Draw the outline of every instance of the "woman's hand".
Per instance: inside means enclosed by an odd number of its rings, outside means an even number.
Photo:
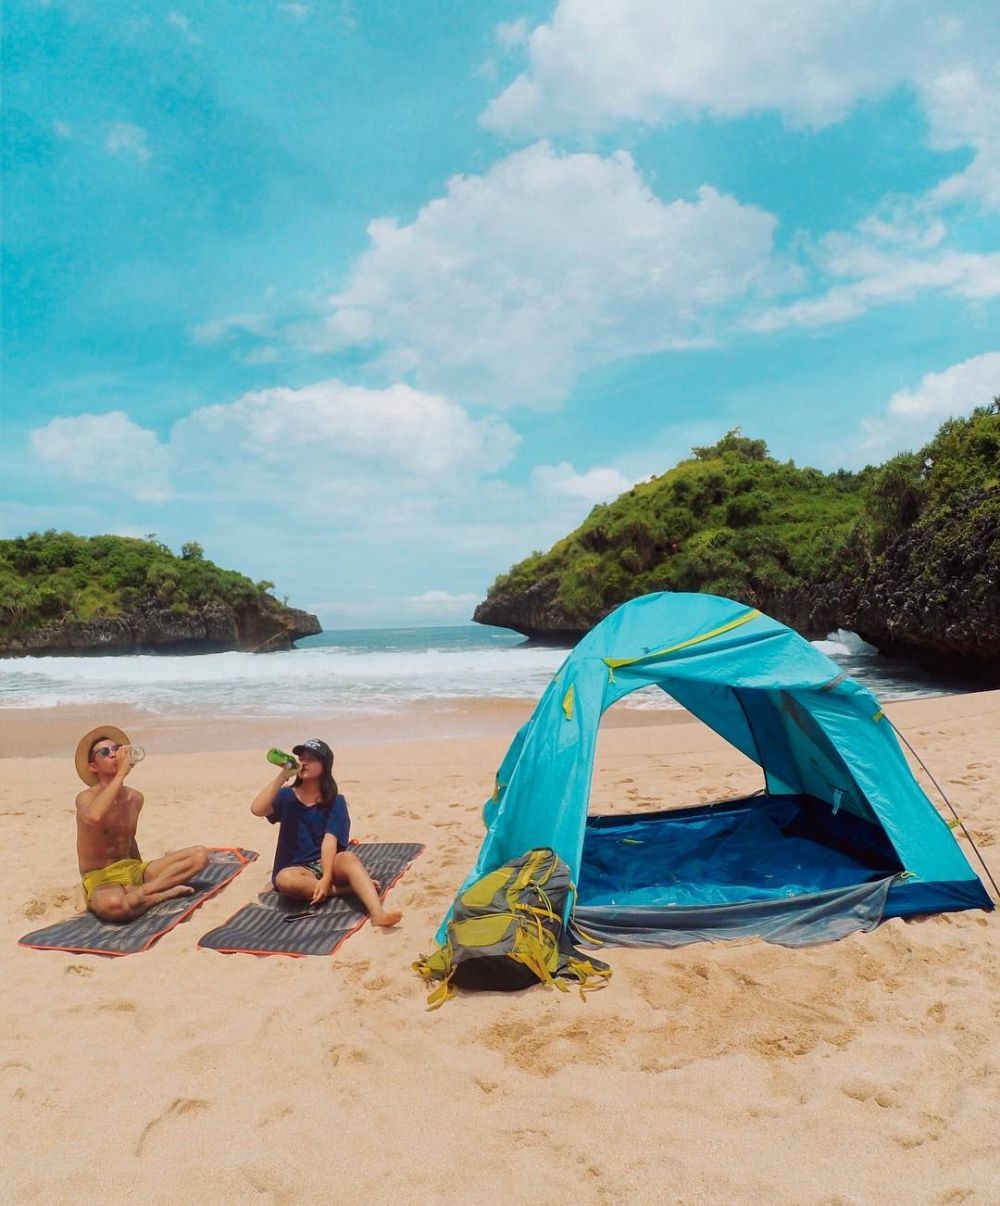
[[[310,903],[314,905],[322,903],[329,897],[332,886],[332,879],[321,878],[317,883]]]

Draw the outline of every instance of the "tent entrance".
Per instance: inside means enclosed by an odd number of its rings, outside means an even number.
[[[791,927],[820,907],[829,915],[871,911],[877,924],[890,882],[903,868],[882,829],[843,811],[835,816],[828,804],[807,796],[759,795],[719,804],[628,816],[593,816],[588,819],[580,871],[577,917],[582,927],[619,942],[639,919],[641,929],[657,932],[659,941],[670,940],[663,932],[678,928],[685,932],[684,940],[765,932],[775,917]],[[802,941],[816,941],[822,938],[803,934]],[[703,928],[704,936],[686,932]],[[733,933],[719,933],[719,925]]]

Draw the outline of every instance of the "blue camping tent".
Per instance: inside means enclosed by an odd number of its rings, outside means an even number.
[[[574,919],[579,931],[618,943],[672,945],[699,939],[756,935],[791,945],[828,940],[891,917],[994,906],[948,828],[918,784],[876,699],[795,631],[740,603],[707,594],[659,593],[626,602],[592,630],[569,654],[502,761],[493,796],[483,809],[487,835],[466,884],[532,848],[550,845],[567,863],[579,890]],[[603,712],[622,697],[654,683],[762,768],[765,790],[749,798],[664,812],[587,818],[598,726]]]

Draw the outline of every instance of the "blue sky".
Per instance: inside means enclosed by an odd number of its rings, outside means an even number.
[[[696,12],[679,0],[445,5],[391,2],[117,3],[112,0],[17,0],[6,7],[2,536],[52,527],[198,541],[217,562],[268,580],[331,627],[463,621],[496,575],[577,525],[590,509],[737,425],[795,463],[854,468],[923,443],[942,421],[1000,394],[1000,86],[1000,29],[990,2],[718,0]]]

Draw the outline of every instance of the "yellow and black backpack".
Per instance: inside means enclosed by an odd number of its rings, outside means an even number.
[[[458,893],[444,943],[433,953],[412,965],[426,981],[440,981],[429,994],[428,1005],[433,1009],[455,995],[456,987],[514,992],[542,981],[566,991],[564,980],[576,980],[582,993],[605,986],[612,970],[603,962],[585,957],[571,944],[562,924],[570,890],[574,892],[567,865],[549,847],[532,850],[480,878]]]

